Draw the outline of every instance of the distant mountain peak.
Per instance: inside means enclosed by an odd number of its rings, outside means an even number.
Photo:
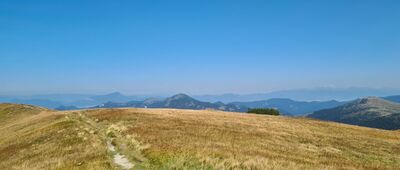
[[[107,94],[103,95],[93,96],[90,98],[96,101],[99,101],[103,103],[110,101],[113,102],[126,102],[134,100],[136,100],[136,97],[132,96],[126,96],[122,94],[119,92],[115,92]]]
[[[364,97],[366,98],[361,98],[356,100],[353,102],[352,102],[348,104],[355,105],[362,105],[377,106],[386,105],[390,105],[395,104],[390,101],[380,98],[376,97]]]
[[[111,96],[123,96],[122,93],[118,92],[114,92],[107,95]]]
[[[174,95],[168,99],[180,100],[181,99],[194,99],[188,95],[183,93],[179,93],[179,94]]]

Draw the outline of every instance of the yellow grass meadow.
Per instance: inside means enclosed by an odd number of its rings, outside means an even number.
[[[400,169],[400,132],[375,129],[300,118],[246,114],[206,110],[147,109],[126,108],[122,109],[103,109],[68,111],[55,111],[26,105],[0,104],[0,169],[152,169]]]

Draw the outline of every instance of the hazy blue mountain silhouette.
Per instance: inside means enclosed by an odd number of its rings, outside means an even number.
[[[400,129],[400,104],[389,101],[381,98],[373,97],[364,98],[355,100],[351,102],[334,108],[317,111],[307,116],[308,117],[323,120],[332,121],[355,125],[371,127],[376,128],[389,129],[391,130],[396,129]]]
[[[273,99],[263,100],[259,101],[247,102],[235,102],[231,103],[233,104],[244,107],[253,108],[275,108],[279,110],[280,112],[293,115],[301,115],[313,112],[319,110],[323,109],[336,107],[345,103],[346,102],[341,102],[333,100],[327,101],[316,101],[308,102],[300,101],[296,101],[289,99],[279,98],[275,98]]]
[[[392,95],[394,96],[390,96],[384,97],[384,99],[394,102],[400,103],[400,95]]]
[[[109,108],[128,107],[151,108],[166,108],[187,109],[202,110],[207,109],[211,109],[227,111],[240,112],[247,111],[247,108],[241,108],[235,105],[231,104],[224,104],[220,102],[215,103],[199,101],[185,94],[178,94],[171,97],[164,99],[147,99],[143,101],[132,101],[124,103],[112,102],[108,102],[101,105],[94,107],[97,108]]]

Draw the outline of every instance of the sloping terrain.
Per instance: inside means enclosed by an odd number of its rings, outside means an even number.
[[[80,119],[79,115],[71,112],[67,114],[62,112],[56,112],[45,109],[27,105],[4,104],[0,104],[0,169],[60,169],[116,169],[115,165],[110,163],[108,153],[104,146],[104,141],[100,135],[95,134],[90,125]]]
[[[330,109],[321,110],[307,116],[316,119],[325,120],[339,122],[349,124],[378,128],[393,130],[396,129],[400,129],[400,104],[391,102],[383,99],[374,97],[359,99],[347,104]]]
[[[381,130],[299,118],[234,113],[218,111],[163,109],[99,109],[63,112],[57,112],[25,105],[0,104],[1,121],[0,128],[0,169],[133,169],[395,169],[400,167],[400,132]]]

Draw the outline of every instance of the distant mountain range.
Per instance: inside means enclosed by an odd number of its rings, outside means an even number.
[[[236,105],[232,104],[226,104],[219,102],[212,103],[210,102],[202,102],[195,99],[185,94],[178,94],[171,97],[164,99],[147,99],[143,101],[132,101],[124,103],[112,102],[108,102],[92,108],[113,108],[126,107],[149,108],[165,108],[188,109],[199,110],[210,109],[237,112],[242,112],[247,111],[247,108],[241,108]]]
[[[79,110],[80,108],[73,106],[68,106],[60,105],[62,106],[58,106],[58,107],[54,109],[57,110],[61,111],[72,110]]]
[[[351,88],[322,88],[302,89],[298,89],[279,91],[272,92],[266,93],[244,94],[233,94],[211,95],[194,95],[193,97],[201,101],[214,102],[220,101],[226,103],[235,102],[239,102],[256,101],[269,99],[276,98],[286,98],[298,101],[326,101],[331,100],[344,101],[348,101],[360,98],[371,96],[376,96],[381,97],[388,96],[396,94],[400,94],[400,89],[386,88],[369,88],[353,87]]]
[[[109,101],[116,102],[126,102],[134,100],[143,100],[147,98],[146,96],[127,96],[122,94],[118,92],[108,94],[104,95],[96,95],[74,94],[56,94],[44,95],[22,96],[0,96],[0,102],[16,103],[23,104],[28,104],[55,109],[64,107],[68,107],[73,108],[71,107],[81,108],[92,107]]]
[[[392,96],[384,97],[384,99],[394,102],[400,103],[400,95],[394,95],[396,96]]]
[[[277,109],[282,113],[293,115],[298,116],[296,115],[301,115],[313,112],[319,110],[323,109],[336,107],[345,103],[347,102],[341,102],[333,100],[327,101],[316,101],[308,102],[300,101],[296,101],[289,99],[279,98],[276,98],[272,99],[258,101],[248,102],[236,102],[230,103],[241,107],[252,108],[273,108]]]
[[[102,103],[111,101],[114,102],[127,102],[137,100],[141,100],[145,99],[143,97],[133,96],[126,96],[118,92],[113,92],[115,93],[112,93],[104,95],[93,96],[91,97],[90,98],[95,101],[102,102]]]
[[[212,109],[228,111],[241,112],[246,112],[250,108],[274,108],[278,110],[285,115],[299,116],[312,113],[319,110],[337,107],[347,103],[333,100],[325,101],[313,101],[309,102],[301,101],[295,101],[290,99],[278,98],[257,101],[247,102],[234,102],[226,104],[219,102],[203,102],[195,99],[185,94],[180,94],[164,99],[160,99],[152,98],[141,101],[117,102],[107,102],[93,108],[107,108],[130,107],[137,107],[142,108],[146,107],[151,108],[167,108],[190,109],[200,110],[203,109]]]
[[[101,105],[112,107],[160,107],[183,108],[193,109],[214,108],[222,108],[218,110],[244,111],[248,108],[275,108],[287,115],[302,115],[314,112],[323,109],[332,108],[346,103],[346,101],[331,100],[333,99],[351,98],[349,101],[354,100],[351,97],[357,96],[361,97],[365,95],[382,96],[385,94],[394,94],[395,89],[378,89],[356,88],[335,89],[333,88],[318,88],[316,89],[292,90],[275,92],[264,94],[259,94],[239,95],[235,94],[217,95],[207,95],[190,97],[191,101],[197,106],[189,106],[185,103],[181,103],[174,105],[169,102],[163,100],[167,97],[161,96],[129,96],[116,92],[104,95],[67,94],[33,95],[35,96],[0,96],[0,102],[16,103],[25,104],[30,104],[60,110],[69,110],[83,108],[97,107]],[[396,102],[400,102],[400,95],[396,96],[387,95],[384,99]],[[329,100],[304,101],[294,100],[299,98],[306,99],[322,99],[329,98]]]
[[[369,97],[355,100],[343,101],[332,100],[322,101],[298,101],[286,98],[274,98],[254,101],[225,103],[221,102],[211,102],[198,100],[198,98],[191,97],[185,94],[178,94],[171,97],[164,98],[162,97],[150,98],[134,96],[126,96],[118,92],[104,95],[81,95],[77,94],[73,95],[40,95],[28,97],[21,97],[17,98],[9,97],[0,97],[0,103],[4,102],[13,103],[28,104],[40,106],[58,110],[73,110],[89,108],[117,108],[126,107],[149,108],[168,108],[185,109],[202,110],[207,109],[237,112],[245,112],[250,108],[274,108],[279,110],[283,115],[298,116],[304,116],[317,119],[339,122],[349,124],[386,129],[400,129],[400,95],[393,95],[381,98],[375,97]]]
[[[311,101],[313,102],[295,101],[290,99],[278,98],[249,102],[234,102],[226,104],[219,102],[203,102],[195,99],[185,94],[178,94],[164,99],[151,98],[141,101],[117,102],[107,102],[92,108],[117,108],[124,107],[147,108],[166,108],[187,109],[200,110],[209,109],[236,112],[245,112],[250,108],[275,108],[285,115],[290,115],[297,116],[306,115],[310,118],[339,122],[343,123],[376,128],[389,129],[400,129],[400,103],[395,103],[400,96],[395,96],[383,97],[386,99],[375,97],[369,97],[347,102],[341,102],[333,100],[327,101]]]
[[[6,102],[21,104],[28,104],[38,106],[49,108],[53,108],[52,109],[60,106],[61,104],[62,106],[62,102],[54,101],[55,100],[43,99],[12,99]]]
[[[339,106],[334,108],[317,111],[307,116],[307,117],[321,120],[325,120],[338,122],[355,125],[377,128],[387,129],[392,130],[396,129],[400,129],[400,104],[389,101],[381,98],[373,97],[358,99],[349,103]],[[399,99],[396,97],[388,97],[385,99]]]

